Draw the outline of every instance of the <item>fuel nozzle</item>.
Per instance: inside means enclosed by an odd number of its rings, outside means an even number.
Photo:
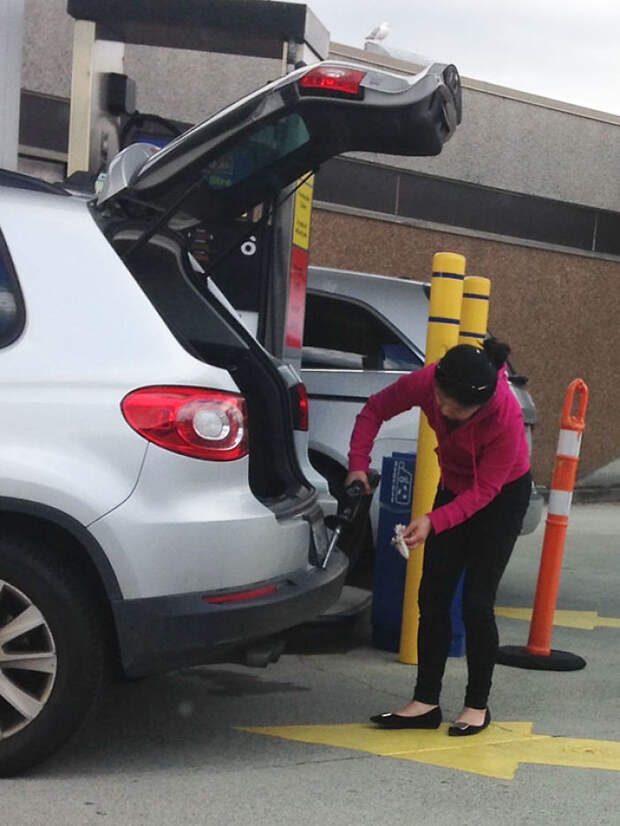
[[[354,524],[360,508],[364,503],[368,507],[369,503],[366,499],[371,499],[381,478],[378,472],[370,470],[367,475],[371,492],[367,494],[362,480],[356,480],[344,489],[338,500],[338,509],[336,515],[328,516],[325,521],[328,527],[333,530],[332,536],[321,567],[326,568],[330,555],[344,532]]]

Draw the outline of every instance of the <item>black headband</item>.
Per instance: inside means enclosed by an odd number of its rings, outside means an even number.
[[[482,385],[477,385],[471,384],[459,377],[455,377],[448,374],[442,367],[441,362],[437,364],[435,375],[440,380],[467,391],[476,392],[483,392],[496,383],[497,382],[492,382]]]

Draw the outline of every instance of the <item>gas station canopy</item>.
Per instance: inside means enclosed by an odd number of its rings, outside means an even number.
[[[278,59],[282,58],[283,43],[307,45],[320,60],[328,56],[329,32],[305,4],[263,0],[137,0],[68,0],[67,12],[77,20],[96,22],[96,39],[144,45],[235,54]]]

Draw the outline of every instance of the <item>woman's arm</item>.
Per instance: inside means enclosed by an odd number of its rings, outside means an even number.
[[[377,434],[383,422],[414,406],[426,404],[432,396],[434,381],[434,364],[420,370],[402,377],[386,388],[370,397],[356,418],[350,442],[349,459],[349,471],[367,471],[370,463],[370,454]]]

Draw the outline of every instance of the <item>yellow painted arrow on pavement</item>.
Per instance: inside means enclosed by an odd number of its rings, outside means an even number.
[[[587,630],[593,630],[597,627],[611,627],[620,628],[620,619],[608,617],[599,617],[598,613],[594,611],[555,610],[553,626],[559,626]],[[514,619],[530,621],[532,616],[532,608],[496,607],[495,610],[496,615]]]
[[[534,734],[532,722],[498,722],[473,737],[467,738],[451,738],[446,735],[447,724],[443,724],[438,730],[383,730],[368,724],[318,725],[266,727],[243,727],[238,730],[290,740],[365,752],[375,755],[443,767],[508,780],[513,779],[520,763],[620,771],[620,742],[580,739]]]

